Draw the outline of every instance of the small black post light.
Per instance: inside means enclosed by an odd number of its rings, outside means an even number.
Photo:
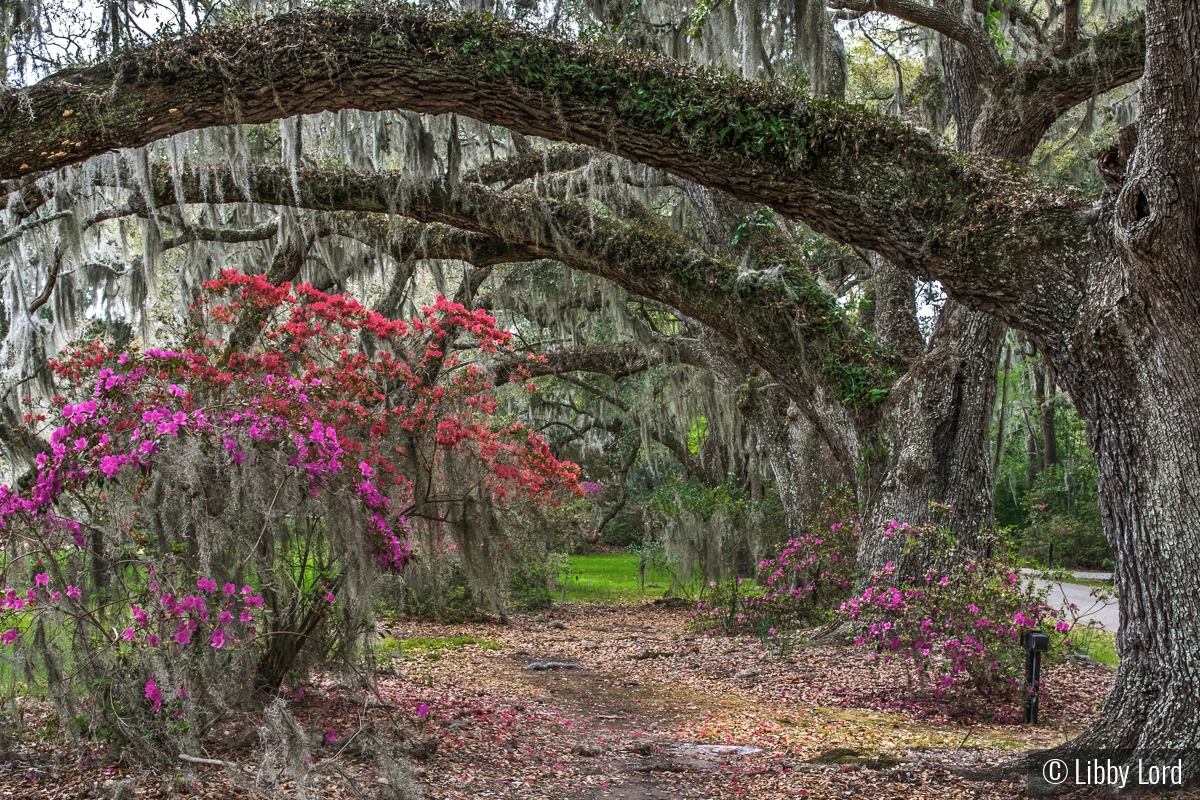
[[[1048,635],[1040,631],[1029,631],[1021,634],[1020,644],[1026,651],[1025,674],[1025,684],[1027,694],[1024,715],[1024,722],[1036,725],[1038,721],[1038,709],[1040,689],[1040,665],[1041,653],[1049,650],[1050,640]]]

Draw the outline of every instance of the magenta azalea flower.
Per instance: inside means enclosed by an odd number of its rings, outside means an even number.
[[[145,683],[145,697],[151,701],[156,712],[161,710],[162,702],[162,694],[161,689],[157,686],[153,677]]]

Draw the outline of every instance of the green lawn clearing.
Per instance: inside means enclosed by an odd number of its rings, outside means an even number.
[[[565,602],[634,602],[661,597],[670,585],[670,576],[663,574],[648,573],[646,578],[647,588],[643,591],[639,583],[638,568],[639,558],[635,555],[625,553],[573,556],[569,557],[570,571],[560,578],[565,587]],[[564,600],[564,591],[556,592],[556,599]]]
[[[496,650],[504,648],[501,643],[494,641],[471,636],[437,638],[417,637],[398,641],[390,637],[384,638],[379,644],[378,655],[382,659],[397,657],[406,658],[424,658],[428,660],[440,660],[442,650],[452,650],[473,644],[485,650]]]

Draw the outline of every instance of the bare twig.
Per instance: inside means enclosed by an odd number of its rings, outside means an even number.
[[[224,766],[236,769],[238,768],[236,764],[218,759],[202,758],[181,753],[177,755],[180,760],[190,763],[217,766]]]

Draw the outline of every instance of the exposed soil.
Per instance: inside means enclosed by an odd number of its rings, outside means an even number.
[[[294,697],[290,708],[309,734],[313,778],[305,794],[286,781],[276,790],[263,784],[251,716],[217,727],[198,756],[229,763],[214,765],[165,759],[166,771],[135,768],[100,751],[85,759],[66,746],[28,740],[11,744],[0,772],[0,797],[253,797],[370,798],[395,796],[372,755],[379,746],[415,760],[415,775],[428,798],[613,798],[643,800],[674,798],[1006,798],[1025,795],[1024,770],[1014,763],[1024,749],[1054,747],[1079,730],[1093,716],[1113,677],[1108,667],[1068,661],[1048,665],[1041,726],[1034,728],[1009,721],[1018,713],[1012,702],[967,715],[952,700],[910,687],[903,667],[871,661],[864,652],[842,643],[801,644],[783,658],[756,639],[708,638],[687,631],[687,611],[650,606],[563,606],[539,622],[525,616],[508,625],[440,625],[407,621],[381,626],[381,635],[395,638],[473,636],[494,644],[417,651],[381,663],[374,691],[354,688],[331,675]],[[530,670],[549,661],[570,666]]]

